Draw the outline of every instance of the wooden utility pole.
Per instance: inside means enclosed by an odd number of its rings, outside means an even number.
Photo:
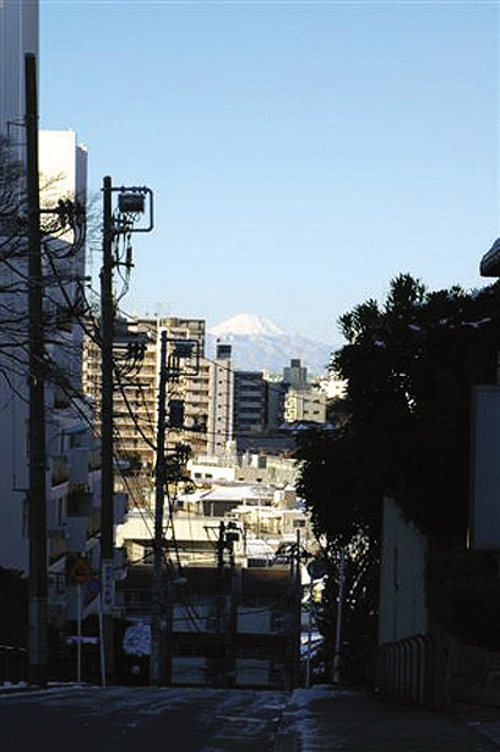
[[[38,164],[38,118],[36,56],[31,53],[25,55],[26,141],[26,154],[28,233],[28,264],[29,404],[29,480],[28,503],[29,525],[29,612],[28,679],[32,683],[44,686],[47,680],[47,572],[46,527],[46,469],[45,446],[45,364],[43,312],[43,285],[40,231],[39,183]]]

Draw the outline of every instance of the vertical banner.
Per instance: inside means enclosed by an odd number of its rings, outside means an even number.
[[[102,566],[101,574],[102,578],[102,609],[103,613],[112,613],[114,608],[115,595],[114,588],[115,584],[114,577],[114,564],[113,560],[102,559]]]

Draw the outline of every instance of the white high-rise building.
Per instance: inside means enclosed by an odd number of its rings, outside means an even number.
[[[20,124],[24,122],[25,101],[24,84],[24,54],[33,52],[38,58],[39,36],[39,0],[0,0],[0,134],[9,135],[9,130],[14,135],[19,135],[19,127],[13,132],[14,124]],[[16,141],[24,140],[17,137]]]
[[[98,511],[100,495],[100,463],[91,432],[91,413],[87,411],[87,421],[82,419],[82,413],[87,409],[82,401],[76,409],[75,400],[81,388],[82,372],[82,329],[76,320],[74,306],[84,274],[84,247],[70,246],[72,238],[69,232],[50,242],[51,249],[44,262],[44,311],[46,323],[47,378],[45,382],[46,416],[48,565],[64,578],[66,554],[73,551],[87,553],[86,535],[91,526],[88,517]],[[2,341],[10,345],[0,351],[0,409],[3,419],[0,423],[0,473],[1,485],[0,508],[0,565],[26,571],[28,564],[27,511],[28,465],[28,422],[27,301],[26,286],[15,273],[11,276],[17,283],[17,290],[13,296],[1,289],[0,304],[5,307],[6,296],[13,299],[16,311],[25,314],[15,326],[8,326],[8,316],[5,312],[0,327]],[[40,169],[51,189],[41,196],[41,205],[46,208],[57,204],[58,197],[79,197],[84,204],[86,191],[86,149],[78,145],[74,131],[40,133]],[[80,505],[74,491],[83,478],[87,503]],[[97,519],[94,528],[98,529]]]
[[[0,481],[1,485],[0,506],[0,565],[22,569],[27,568],[27,524],[26,491],[28,485],[27,462],[27,434],[28,420],[26,355],[21,353],[21,362],[14,367],[15,360],[19,355],[19,347],[8,351],[5,346],[12,336],[12,328],[4,321],[7,317],[4,312],[2,331],[2,358],[0,362]],[[25,103],[24,80],[24,56],[26,52],[38,53],[38,0],[0,0],[0,136],[10,137],[16,142],[24,141],[24,132],[20,126],[24,123]],[[3,289],[2,304],[5,313],[24,306],[20,293],[6,291],[8,284],[14,281],[8,270],[2,269],[0,277]],[[12,155],[18,159],[23,158],[20,150]]]
[[[84,273],[84,246],[74,246],[72,233],[59,230],[56,216],[41,214],[42,227],[50,216],[55,224],[49,229],[45,226],[43,259],[45,355],[46,470],[48,594],[48,616],[54,624],[76,615],[75,589],[66,586],[66,558],[72,554],[87,554],[94,569],[98,569],[100,514],[100,453],[92,436],[90,411],[77,396],[81,386],[82,358],[82,332],[75,316],[79,289]],[[0,224],[0,417],[0,565],[27,573],[29,556],[28,524],[29,442],[28,398],[29,394],[27,265],[26,240],[23,228],[17,224],[17,198],[22,202],[25,189],[22,166],[25,162],[25,53],[34,53],[38,63],[38,0],[0,0],[0,136],[10,140],[9,151],[3,145],[4,169],[11,159],[21,164],[20,179],[13,187],[10,182],[3,196],[14,197],[10,209],[15,222]],[[57,206],[58,199],[79,199],[84,204],[86,191],[86,148],[78,146],[74,132],[46,132],[39,135],[39,166],[42,174],[41,187],[53,186],[39,197],[42,208]],[[12,181],[9,171],[3,169],[2,179]],[[85,611],[92,609],[95,601],[85,605]]]
[[[231,345],[216,344],[216,358],[209,365],[209,398],[207,428],[207,454],[214,456],[219,456],[226,453],[229,445],[233,438],[234,377],[231,361]]]

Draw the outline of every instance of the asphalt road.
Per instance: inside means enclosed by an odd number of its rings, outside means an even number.
[[[0,752],[116,752],[141,752],[146,749],[152,752],[233,752],[271,752],[282,713],[289,697],[287,693],[271,691],[195,689],[154,689],[142,688],[67,688],[0,696]]]
[[[395,704],[360,689],[336,687],[315,687],[310,690],[298,689],[290,695],[284,692],[235,689],[229,690],[203,688],[165,689],[112,687],[107,689],[68,686],[64,688],[0,695],[0,752],[180,752],[489,752],[500,749],[500,709],[473,708],[451,713]]]

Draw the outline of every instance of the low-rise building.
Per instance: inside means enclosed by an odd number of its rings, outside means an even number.
[[[222,568],[193,567],[181,569],[173,579],[172,595],[167,607],[171,615],[172,630],[170,638],[172,683],[224,687],[249,687],[291,689],[298,684],[300,657],[300,581],[295,570],[287,566],[247,569],[227,565]],[[148,683],[147,660],[150,650],[149,614],[151,607],[151,567],[141,566],[130,569],[127,578],[118,584],[117,600],[123,616],[133,622],[125,634],[125,648],[136,680]],[[142,677],[137,678],[137,672],[142,670]]]

